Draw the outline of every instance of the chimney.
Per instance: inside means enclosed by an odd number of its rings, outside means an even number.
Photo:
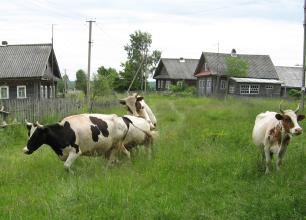
[[[231,52],[231,56],[233,57],[237,57],[236,49],[233,48]]]
[[[8,44],[8,42],[6,41],[2,41],[2,46],[7,46]]]
[[[186,60],[182,57],[180,57],[179,61],[180,63],[184,63],[185,61]]]

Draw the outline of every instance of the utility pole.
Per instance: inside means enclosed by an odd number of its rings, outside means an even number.
[[[303,26],[304,30],[303,47],[303,68],[302,85],[302,89],[301,102],[302,110],[304,110],[304,101],[305,85],[305,56],[306,50],[305,46],[306,47],[305,43],[306,31],[306,0],[304,2],[304,21]]]
[[[52,96],[54,99],[55,97],[55,91],[52,90],[55,90],[54,75],[54,71],[53,73],[54,69],[53,66],[54,64],[53,57],[54,41],[53,43],[54,28],[54,24],[52,24],[52,29],[51,44],[51,69],[52,75],[51,73],[52,77],[52,89],[49,90],[52,91],[52,94],[50,94],[50,98]]]
[[[88,50],[88,62],[87,79],[87,97],[88,105],[90,105],[90,73],[91,57],[91,46],[92,42],[91,38],[92,34],[92,23],[96,21],[90,20],[89,21],[85,21],[89,23],[89,33]]]
[[[68,88],[67,82],[68,84],[67,80],[66,69],[64,69],[65,74],[64,85],[64,93],[66,96],[67,93],[67,88],[68,90],[67,86]]]

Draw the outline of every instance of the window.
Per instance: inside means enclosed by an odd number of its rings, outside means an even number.
[[[21,99],[26,98],[26,86],[24,85],[20,85],[22,86],[17,86],[17,99]]]
[[[273,89],[273,85],[266,85],[266,89]]]
[[[240,94],[259,94],[259,85],[251,85],[247,84],[243,84],[241,85],[240,86]]]
[[[170,89],[170,85],[171,83],[168,79],[166,82],[166,89],[169,90]]]
[[[225,80],[221,80],[220,87],[220,89],[224,90],[226,87],[226,81]]]
[[[50,87],[50,98],[54,97],[53,96],[53,90],[51,85]]]
[[[234,85],[230,85],[229,88],[229,94],[234,94],[235,92],[235,86]]]
[[[48,98],[48,87],[46,86],[44,87],[45,89],[44,97],[47,98]]]
[[[44,98],[44,86],[41,85],[40,90],[40,97],[43,98]]]
[[[211,88],[212,80],[211,79],[207,79],[206,86],[207,88]]]
[[[9,99],[9,87],[7,86],[0,86],[0,99]]]

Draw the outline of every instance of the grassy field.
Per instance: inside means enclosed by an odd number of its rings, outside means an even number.
[[[274,171],[269,175],[264,175],[264,166],[260,164],[260,157],[257,148],[252,144],[251,133],[256,114],[266,110],[277,111],[279,100],[225,100],[152,96],[146,99],[156,114],[158,121],[159,137],[155,142],[155,152],[153,160],[147,160],[143,151],[134,156],[132,164],[126,161],[111,169],[106,169],[106,160],[101,157],[80,157],[73,165],[74,174],[68,173],[63,169],[63,164],[47,146],[43,146],[31,156],[23,155],[22,150],[27,140],[25,127],[19,127],[0,130],[0,219],[306,219],[306,155],[305,134],[293,139],[289,146],[281,172]],[[119,107],[108,111],[123,115],[126,111]],[[284,103],[289,107],[296,108],[295,103]],[[299,124],[306,129],[304,121]]]

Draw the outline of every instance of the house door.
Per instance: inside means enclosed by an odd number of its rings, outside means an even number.
[[[212,94],[212,79],[211,78],[207,78],[206,83],[206,95],[209,96]]]
[[[200,79],[199,82],[199,94],[200,96],[204,96],[205,94],[205,79]]]

